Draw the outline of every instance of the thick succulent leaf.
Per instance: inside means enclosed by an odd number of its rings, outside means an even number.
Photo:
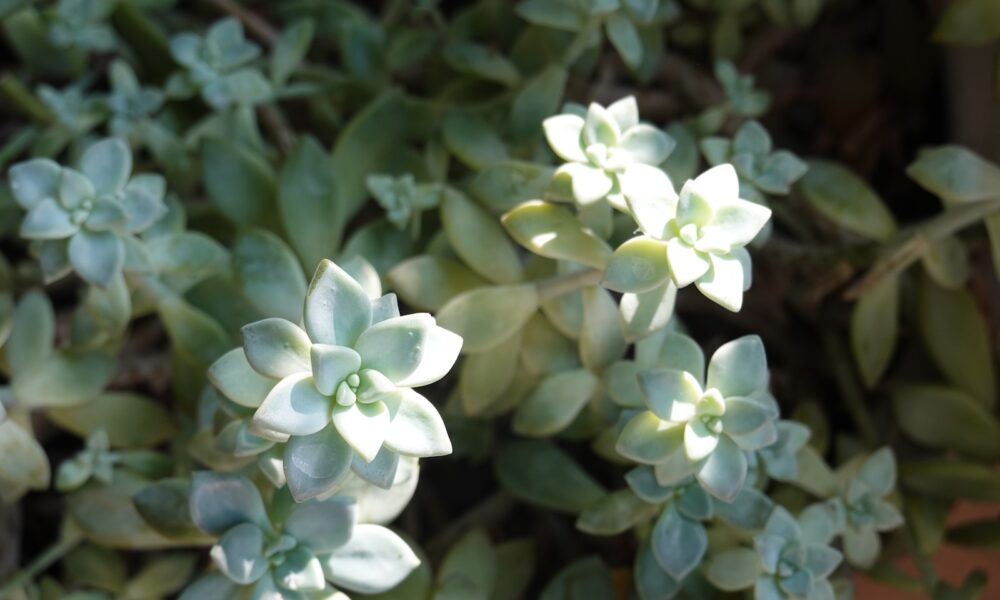
[[[746,281],[749,276],[744,267],[744,262],[739,254],[735,252],[727,255],[708,254],[710,260],[711,268],[697,280],[696,285],[703,295],[730,311],[737,312],[742,308],[743,293],[747,288]]]
[[[532,440],[520,440],[508,444],[501,448],[496,463],[497,476],[504,489],[521,499],[536,505],[563,512],[578,513],[599,501],[608,493],[605,489],[577,464],[575,460],[562,449],[548,441]]]
[[[639,236],[625,242],[612,255],[605,272],[603,284],[607,288],[620,292],[635,293],[647,291],[658,287],[670,278],[671,274],[670,264],[667,259],[667,245],[650,237]]]
[[[644,544],[637,555],[633,576],[637,592],[642,600],[669,600],[681,592],[681,584],[667,573],[659,563],[649,544]]]
[[[108,231],[92,232],[85,229],[77,232],[71,237],[68,248],[68,254],[70,262],[76,271],[82,278],[91,283],[106,288],[121,271],[125,261],[125,247],[121,239],[115,233]]]
[[[544,437],[553,435],[567,427],[600,390],[600,381],[586,369],[575,369],[557,373],[543,379],[521,403],[514,415],[513,427],[516,432],[529,437]]]
[[[619,146],[628,152],[636,162],[652,165],[658,165],[664,161],[673,149],[675,142],[668,135],[658,128],[645,124],[638,124],[625,131]]]
[[[651,412],[643,411],[628,421],[621,433],[617,442],[616,449],[621,455],[641,463],[650,464],[660,463],[680,449],[683,443],[684,435],[684,425],[664,421]]]
[[[361,368],[362,359],[359,353],[350,348],[321,344],[313,344],[310,348],[310,352],[312,371],[317,389],[322,395],[333,396],[338,386],[348,375],[355,373]]]
[[[444,376],[456,361],[462,345],[462,338],[447,330],[437,326],[433,317],[424,312],[395,318],[380,322],[370,328],[360,336],[355,346],[362,359],[365,368],[375,369],[400,386],[420,386],[435,382]]]
[[[497,582],[498,575],[496,551],[486,533],[480,529],[473,529],[464,535],[449,549],[437,573],[438,586],[434,598],[440,600],[467,598],[489,598]]]
[[[441,206],[441,213],[444,230],[454,250],[470,268],[489,280],[506,284],[515,283],[523,279],[523,271],[516,247],[505,234],[497,219],[484,209],[457,191],[449,189],[445,192]]]
[[[615,535],[625,532],[636,524],[649,518],[658,510],[657,506],[647,503],[628,487],[608,494],[600,501],[581,513],[575,524],[579,530],[592,535]]]
[[[886,241],[895,234],[897,227],[895,220],[883,201],[867,183],[850,170],[832,162],[815,160],[809,162],[808,170],[798,185],[806,201],[818,212],[836,224],[857,234],[879,241]]]
[[[714,586],[724,591],[736,591],[748,588],[753,586],[760,572],[759,560],[755,552],[747,548],[735,548],[719,553],[711,558],[707,566],[706,577]]]
[[[582,147],[582,133],[584,125],[584,119],[578,115],[570,114],[563,114],[547,118],[543,123],[544,132],[549,145],[556,154],[565,161],[574,162],[588,162]]]
[[[857,528],[848,526],[843,533],[843,548],[848,562],[859,568],[870,568],[876,561],[881,550],[881,542],[878,534],[874,528],[869,527]]]
[[[274,581],[284,590],[295,592],[318,592],[323,590],[326,586],[322,564],[315,554],[300,545],[285,553],[284,561],[273,567],[273,573]],[[282,596],[288,593],[283,591]]]
[[[31,208],[22,221],[19,232],[22,237],[35,240],[63,239],[71,236],[78,230],[78,226],[72,222],[70,214],[52,198],[44,198]]]
[[[694,462],[699,461],[711,455],[718,445],[720,440],[720,435],[709,429],[704,422],[696,418],[685,424],[684,439],[685,454],[690,461]]]
[[[696,377],[690,373],[671,369],[643,370],[638,376],[639,385],[648,408],[661,419],[681,423],[685,422],[694,416],[695,405],[702,396],[702,389]]]
[[[63,407],[81,404],[97,396],[114,374],[115,364],[114,358],[102,352],[90,351],[78,353],[59,353],[36,365],[14,378],[12,385],[15,397],[21,406],[28,408],[39,407]]]
[[[710,272],[713,263],[709,256],[699,252],[682,240],[676,237],[668,240],[666,246],[666,254],[670,268],[671,277],[677,287],[684,287],[698,280]]]
[[[210,553],[214,563],[229,579],[241,585],[246,585],[256,581],[265,574],[270,565],[263,553],[264,547],[264,532],[255,524],[247,522],[236,525],[229,529],[212,549]]]
[[[437,320],[439,325],[457,334],[464,340],[463,352],[473,354],[489,350],[499,345],[517,333],[538,309],[540,299],[535,286],[526,284],[514,286],[492,286],[475,289],[458,295],[445,304],[438,313]]]
[[[434,405],[424,397],[411,389],[400,389],[399,404],[388,425],[384,443],[389,448],[403,455],[423,457],[451,454],[452,446],[442,419]]]
[[[302,318],[302,308],[307,286],[304,274],[295,255],[282,239],[272,233],[261,230],[250,230],[239,236],[232,247],[232,263],[237,282],[252,305],[264,315],[271,317],[278,317],[298,324]]]
[[[319,392],[310,373],[298,373],[284,378],[272,389],[254,414],[254,423],[266,429],[294,436],[303,436],[315,433],[323,429],[330,420],[332,400]]]
[[[242,332],[245,355],[252,368],[260,374],[270,378],[279,379],[292,375],[310,374],[311,370],[310,348],[311,342],[305,332],[291,322],[280,318],[268,318],[242,327]]]
[[[51,303],[44,293],[37,291],[29,291],[19,301],[14,312],[13,320],[4,350],[9,368],[14,375],[26,372],[46,360],[53,352],[52,346],[55,338],[55,314]]]
[[[332,261],[324,260],[318,266],[307,293],[304,314],[305,329],[313,343],[319,343],[352,347],[360,335],[371,325],[372,317],[371,301],[360,284]]]
[[[307,436],[295,436],[290,439],[285,447],[283,458],[284,473],[290,491],[297,502],[302,502],[328,493],[336,488],[349,474],[354,452],[332,424],[318,432]]]
[[[242,523],[251,523],[269,532],[271,527],[259,492],[247,478],[236,475],[199,471],[194,473],[191,486],[190,505],[191,518],[196,526],[206,533],[220,535],[231,528]]]
[[[650,538],[652,551],[661,567],[674,579],[681,580],[700,564],[708,547],[708,541],[705,529],[701,523],[684,517],[672,506],[668,506],[657,521]]]
[[[762,341],[758,335],[748,335],[726,343],[715,352],[708,366],[707,387],[717,389],[726,397],[738,396],[749,397],[766,388],[769,378],[766,355]]]
[[[258,407],[277,383],[274,379],[263,376],[253,369],[247,359],[243,348],[235,348],[222,356],[213,363],[207,373],[209,381],[226,397],[239,405],[254,408]]]
[[[624,355],[627,345],[618,322],[618,309],[612,296],[608,291],[598,286],[583,289],[583,321],[580,333],[579,347],[581,363],[593,372],[600,372]]]
[[[742,450],[726,436],[720,436],[717,446],[699,469],[697,473],[698,480],[706,490],[714,496],[726,502],[732,501],[743,486],[747,476],[747,460]]]
[[[370,462],[375,459],[390,429],[390,412],[387,406],[381,400],[369,403],[357,402],[348,406],[337,405],[333,408],[332,421],[338,432],[347,442],[365,461]]]
[[[129,147],[123,140],[116,138],[108,138],[90,145],[81,157],[80,168],[90,181],[98,194],[113,194],[122,190],[127,182],[132,169],[132,156]]]
[[[611,250],[607,243],[584,226],[572,212],[561,206],[539,200],[533,200],[520,204],[502,217],[502,224],[516,241],[536,254],[558,260],[572,261],[600,269],[605,267],[611,254]]]
[[[20,490],[33,489],[44,489],[49,486],[51,475],[50,464],[43,448],[30,431],[24,428],[12,419],[3,414],[0,418],[0,450],[4,459],[0,464],[0,489],[11,485]]]
[[[703,229],[702,235],[707,238],[717,239],[733,247],[744,246],[754,239],[769,220],[771,215],[771,210],[758,204],[747,201],[725,203],[716,207],[711,224]]]
[[[383,445],[373,461],[367,462],[356,454],[351,462],[351,471],[360,478],[373,485],[385,490],[391,489],[399,470],[400,458],[398,453]]]
[[[406,304],[418,309],[436,311],[444,305],[447,301],[464,292],[486,285],[487,281],[459,262],[448,258],[429,255],[422,255],[407,259],[395,266],[387,275],[388,281]]]
[[[46,198],[56,198],[62,169],[56,162],[45,158],[36,158],[13,165],[8,172],[9,185],[15,199],[22,208],[29,210]]]
[[[336,496],[325,500],[293,505],[282,530],[315,553],[322,554],[332,551],[348,542],[352,536],[357,518],[357,503],[354,498],[345,496]]]
[[[626,198],[627,206],[629,210],[642,232],[655,239],[666,239],[668,232],[667,225],[676,216],[678,196],[668,175],[658,168],[646,165],[630,165],[620,177],[622,191]]]
[[[873,493],[879,496],[886,496],[895,489],[896,481],[896,461],[891,448],[883,447],[870,455],[862,464],[856,476],[866,484]]]
[[[420,560],[400,537],[386,528],[376,525],[360,524],[355,527],[353,536],[346,544],[336,549],[322,560],[323,572],[334,585],[362,593],[379,593],[395,587],[414,569],[420,564]]]

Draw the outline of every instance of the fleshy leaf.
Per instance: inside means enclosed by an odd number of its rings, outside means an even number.
[[[395,587],[414,569],[420,564],[420,560],[400,537],[386,528],[377,525],[360,524],[355,527],[353,536],[346,544],[338,548],[322,560],[323,571],[327,578],[337,586],[362,593],[379,593]]]
[[[318,391],[310,373],[298,373],[284,378],[274,387],[254,414],[254,422],[267,429],[294,436],[310,435],[323,429],[329,421],[332,401]]]
[[[191,516],[196,526],[207,533],[219,535],[240,523],[252,523],[265,530],[270,530],[270,524],[259,492],[247,478],[235,475],[200,471],[193,474],[190,501]]]
[[[384,442],[387,447],[403,455],[424,457],[445,455],[451,452],[452,446],[442,419],[434,405],[420,394],[408,388],[400,389],[399,405],[387,429]]]
[[[319,343],[352,347],[360,335],[370,326],[372,318],[371,301],[360,285],[342,269],[331,261],[324,259],[318,266],[307,293],[304,314],[305,329],[313,343]]]
[[[288,442],[285,448],[283,457],[284,473],[287,480],[289,489],[297,502],[303,502],[311,498],[324,495],[337,487],[349,473],[354,452],[332,424],[318,432],[307,436],[293,436]]]

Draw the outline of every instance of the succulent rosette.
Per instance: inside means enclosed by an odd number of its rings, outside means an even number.
[[[297,501],[331,493],[350,471],[388,488],[401,456],[422,457],[450,454],[451,444],[438,411],[428,400],[411,388],[439,381],[454,365],[462,345],[462,338],[438,325],[429,313],[400,316],[394,294],[372,300],[357,281],[331,261],[325,260],[318,267],[305,299],[303,327],[281,318],[268,318],[243,327],[243,346],[224,355],[210,368],[209,378],[222,394],[237,404],[256,409],[248,433],[276,442],[284,442],[283,467],[290,490]]]
[[[777,440],[776,421],[778,417],[777,403],[768,390],[769,375],[763,345],[758,336],[746,336],[723,345],[714,353],[704,377],[704,357],[690,352],[683,363],[642,371],[638,375],[640,387],[648,410],[638,413],[627,422],[618,439],[617,450],[624,456],[640,463],[653,465],[657,481],[662,485],[668,485],[693,475],[710,494],[726,502],[732,501],[741,490],[747,478],[748,466],[747,452],[770,446]]]

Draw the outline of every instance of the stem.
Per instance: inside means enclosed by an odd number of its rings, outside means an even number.
[[[842,340],[833,331],[824,331],[821,335],[822,343],[827,357],[831,362],[831,368],[842,399],[849,414],[865,444],[870,448],[876,448],[879,443],[879,437],[865,401],[863,392],[855,375],[854,368]]]
[[[0,76],[0,94],[27,116],[44,125],[51,125],[54,121],[53,115],[46,109],[44,104],[12,74],[7,73]]]
[[[556,276],[536,283],[536,289],[541,300],[547,300],[576,291],[582,288],[598,284],[603,279],[604,271],[592,268],[563,275]]]
[[[269,23],[255,13],[242,6],[237,2],[233,0],[205,0],[210,4],[223,11],[239,19],[246,29],[261,41],[269,46],[273,46],[280,36],[280,32]]]
[[[5,598],[12,594],[15,590],[30,582],[77,546],[85,538],[80,531],[71,531],[62,538],[54,543],[28,565],[17,573],[0,587],[0,598]]]
[[[269,104],[261,104],[257,106],[257,110],[265,126],[272,134],[279,149],[283,156],[288,156],[294,148],[296,144],[296,137],[283,114],[275,105]]]
[[[933,243],[977,222],[996,212],[1000,212],[1000,197],[989,200],[966,204],[948,210],[929,220],[902,239],[889,246],[886,252],[862,278],[848,288],[842,296],[847,300],[854,300],[876,286],[885,278],[900,273],[923,256],[926,251]]]

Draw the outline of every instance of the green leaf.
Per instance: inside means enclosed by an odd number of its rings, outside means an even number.
[[[557,260],[569,260],[602,270],[607,264],[612,251],[605,241],[583,226],[571,211],[555,204],[537,200],[532,200],[519,205],[504,215],[501,222],[507,231],[518,243],[539,255]]]
[[[289,321],[281,318],[268,318],[245,326],[242,330],[244,350],[249,363],[259,374],[276,379],[299,373],[311,374],[310,338],[301,329]]]
[[[106,138],[91,145],[85,150],[80,160],[80,169],[90,182],[97,194],[113,194],[122,190],[128,180],[132,170],[132,157],[130,149],[124,140],[116,138]]]
[[[197,527],[192,519],[189,500],[191,486],[189,480],[177,478],[169,478],[152,483],[137,490],[133,495],[132,500],[136,509],[146,523],[162,535],[172,538],[199,538],[205,535]]]
[[[229,253],[219,242],[204,234],[196,232],[184,231],[177,233],[169,233],[157,236],[145,242],[153,268],[166,285],[178,293],[183,293],[209,277],[227,272],[229,268]]]
[[[12,383],[13,392],[20,405],[28,408],[41,407],[69,406],[82,403],[96,396],[103,388],[114,373],[115,363],[113,358],[102,352],[90,351],[81,353],[59,353],[41,363],[32,366],[27,372],[15,377]]]
[[[323,571],[327,579],[335,585],[354,591],[365,593],[376,593],[385,591],[394,587],[402,581],[419,565],[420,561],[404,540],[387,528],[370,524],[358,524],[355,529],[355,533],[347,544],[335,550],[322,560]]]
[[[558,572],[549,582],[538,597],[539,600],[611,600],[617,597],[611,572],[598,556],[588,556],[575,561]]]
[[[880,197],[866,182],[851,171],[835,163],[821,160],[809,161],[808,170],[803,178],[799,180],[798,185],[809,205],[836,224],[852,232],[877,241],[886,241],[894,235],[897,228],[895,220]]]
[[[443,49],[443,59],[458,72],[475,76],[511,87],[516,86],[520,81],[520,74],[514,64],[509,61],[506,57],[485,46],[468,42],[456,42],[450,44]]]
[[[172,539],[161,535],[149,526],[136,510],[131,498],[134,485],[87,487],[67,497],[67,513],[89,539],[103,546],[113,548],[144,549],[163,548],[173,545],[190,544],[192,540]]]
[[[305,56],[312,41],[315,25],[312,20],[300,20],[285,28],[274,44],[270,57],[269,72],[272,83],[281,84],[285,82]]]
[[[316,139],[310,136],[303,136],[281,168],[278,178],[278,208],[289,243],[293,246],[306,269],[310,269],[322,259],[334,256],[340,237],[331,232],[329,224],[336,223],[338,218],[337,195],[337,178],[330,164],[330,157]]]
[[[568,75],[564,66],[552,65],[531,78],[522,88],[514,100],[510,115],[510,126],[511,134],[515,139],[524,140],[541,134],[543,120],[557,111]]]
[[[445,143],[451,153],[470,168],[479,170],[502,161],[508,158],[506,147],[497,133],[487,122],[476,116],[458,112],[452,112],[445,115],[443,127],[443,132]]]
[[[489,280],[499,283],[515,283],[523,279],[523,270],[515,247],[507,237],[497,220],[485,210],[455,190],[447,189],[444,194],[441,209],[443,227],[454,250],[470,268]]]
[[[551,436],[566,428],[587,404],[594,399],[601,389],[599,380],[586,369],[575,369],[554,374],[542,380],[522,402],[514,415],[513,426],[515,432],[528,437],[546,437]]]
[[[536,562],[536,554],[533,542],[528,539],[515,539],[496,546],[497,571],[504,575],[496,580],[490,600],[517,600],[524,597],[526,591],[531,582]]]
[[[476,598],[489,599],[498,579],[498,569],[496,552],[487,534],[480,529],[473,529],[461,537],[449,550],[445,556],[437,575],[437,590],[433,598],[440,600],[447,598]]]
[[[85,437],[101,429],[107,434],[112,447],[135,448],[155,446],[171,438],[176,430],[170,414],[162,405],[144,396],[129,392],[107,392],[82,405],[52,408],[48,410],[48,416],[58,425],[80,436]]]
[[[247,226],[252,225],[273,226],[273,214],[276,191],[275,174],[269,165],[245,146],[214,137],[204,139],[201,152],[202,172],[206,191],[210,199],[224,216],[237,225]]]
[[[123,592],[124,597],[128,600],[140,600],[145,598],[162,597],[176,593],[190,580],[196,566],[197,558],[194,554],[171,554],[155,558],[142,567],[139,571],[128,583]]]
[[[667,260],[666,245],[662,242],[646,236],[639,236],[630,239],[621,245],[614,253],[608,263],[604,278],[603,285],[615,291],[626,293],[636,293],[649,291],[660,286],[670,279],[670,265]]]
[[[4,351],[11,373],[16,376],[35,368],[52,355],[52,347],[55,337],[55,315],[51,303],[45,294],[37,291],[31,291],[24,295],[18,303],[13,315],[13,321]]]
[[[317,267],[307,293],[303,319],[305,328],[312,343],[319,343],[351,347],[362,333],[371,326],[372,318],[372,304],[366,292],[356,280],[336,264],[324,258]]]
[[[618,323],[618,310],[613,298],[608,291],[598,287],[591,287],[583,290],[583,324],[581,330],[579,344],[581,361],[585,367],[596,372],[601,372],[609,365],[623,356],[627,345]]]
[[[1000,38],[1000,10],[994,1],[987,0],[953,0],[946,7],[933,34],[935,41],[959,45],[978,45],[987,44]]]
[[[222,474],[205,471],[198,471],[193,474],[190,498],[190,511],[193,522],[203,531],[212,534],[220,534],[241,523],[252,523],[267,531],[271,531],[271,525],[259,492],[249,480],[241,476],[230,474]]]
[[[954,145],[947,145],[921,151],[915,162],[907,168],[907,174],[924,188],[938,196],[947,204],[955,204],[981,201],[997,197],[997,190],[1000,185],[1000,167],[988,161],[965,147]],[[962,0],[952,3],[952,7],[962,4]]]
[[[637,294],[627,293],[623,295],[619,305],[620,321],[622,332],[627,342],[632,342],[648,336],[668,325],[673,315],[677,292],[676,286],[668,280],[656,288]]]
[[[350,123],[341,131],[331,157],[333,170],[337,177],[337,191],[336,196],[340,209],[337,213],[337,222],[328,234],[334,239],[339,240],[345,226],[368,198],[368,193],[365,182],[368,175],[384,171],[392,156],[398,155],[400,138],[406,130],[409,112],[404,101],[404,95],[397,89],[390,88],[378,96],[354,116]]]
[[[758,555],[753,550],[746,548],[736,548],[721,552],[710,559],[707,566],[706,577],[713,585],[725,591],[736,591],[752,587],[760,571],[760,565]]]
[[[217,568],[231,580],[243,586],[254,582],[261,578],[270,568],[269,562],[264,555],[264,532],[256,524],[245,522],[236,525],[225,532],[211,551],[211,556]]]
[[[494,348],[468,357],[463,363],[459,378],[459,388],[465,413],[470,416],[477,416],[486,410],[505,393],[516,375],[520,362],[522,346],[522,335],[516,334]]]
[[[102,287],[106,287],[111,284],[116,275],[120,273],[125,262],[125,248],[121,239],[115,233],[108,231],[94,232],[83,229],[74,234],[70,239],[68,247],[68,254],[70,262],[78,274],[88,282]]]
[[[600,501],[606,494],[606,490],[588,474],[565,452],[549,441],[514,441],[501,448],[496,461],[497,476],[504,488],[516,496],[528,502],[554,510],[571,513],[578,513]]]
[[[852,312],[850,328],[851,346],[856,363],[866,387],[872,388],[878,383],[889,364],[898,340],[899,328],[899,290],[900,282],[898,276],[889,276],[869,291],[860,297]]]
[[[350,474],[350,467],[354,452],[333,425],[328,425],[319,432],[306,436],[293,436],[285,447],[282,461],[290,492],[297,502],[302,502],[330,492]]]
[[[175,349],[207,366],[231,347],[232,343],[218,322],[178,297],[171,297],[161,302],[158,307],[160,316]]]
[[[260,230],[251,230],[239,236],[234,243],[232,253],[233,267],[238,283],[252,305],[264,315],[271,317],[279,317],[296,323],[300,321],[307,287],[305,277],[295,256],[282,240],[273,234]]]
[[[926,460],[908,462],[900,464],[900,477],[903,487],[928,496],[950,499],[961,498],[974,500],[993,501],[1000,501],[1000,474],[992,466],[952,459],[930,459]]]
[[[658,507],[643,501],[630,489],[626,488],[608,494],[599,502],[583,511],[577,519],[575,525],[579,530],[592,535],[608,536],[623,533],[638,523],[642,522],[654,515]]]
[[[606,31],[608,38],[626,65],[635,71],[641,66],[643,58],[643,46],[638,31],[630,18],[622,12],[616,12],[609,17],[605,24]]]
[[[519,16],[530,23],[552,28],[570,31],[578,31],[585,25],[586,15],[574,5],[557,0],[526,0],[517,4],[516,11]]]
[[[979,402],[961,390],[935,385],[906,385],[893,390],[892,396],[894,411],[901,429],[912,439],[931,448],[953,450],[987,460],[1000,459],[1000,424],[990,411]]]
[[[993,406],[996,402],[995,371],[987,325],[973,296],[965,290],[945,290],[924,276],[920,283],[918,294],[918,323],[926,347],[936,365],[954,385],[966,390],[986,406]]]
[[[448,301],[464,292],[486,285],[487,281],[457,261],[448,258],[429,255],[420,255],[408,259],[400,263],[389,272],[387,278],[392,287],[405,303],[417,309],[436,311]]]
[[[533,283],[513,286],[492,286],[475,289],[456,296],[443,306],[438,313],[438,325],[456,333],[464,339],[463,353],[474,354],[492,349],[511,337],[529,320],[538,308],[540,299]]]
[[[708,542],[705,527],[699,522],[682,517],[674,505],[668,505],[654,526],[650,539],[652,550],[660,565],[674,579],[681,580],[701,563],[708,546]]]
[[[19,490],[27,488],[36,489],[46,489],[49,485],[51,474],[49,462],[44,450],[29,430],[23,428],[11,418],[0,418],[0,450],[4,459],[0,464],[0,484],[10,485]]]
[[[385,446],[401,455],[422,457],[439,456],[450,454],[452,450],[451,442],[443,421],[435,406],[425,397],[409,388],[402,388],[400,401],[385,438]]]
[[[524,202],[544,196],[554,172],[553,167],[527,162],[508,160],[489,166],[475,174],[468,186],[469,193],[479,201],[492,210],[509,210]]]

